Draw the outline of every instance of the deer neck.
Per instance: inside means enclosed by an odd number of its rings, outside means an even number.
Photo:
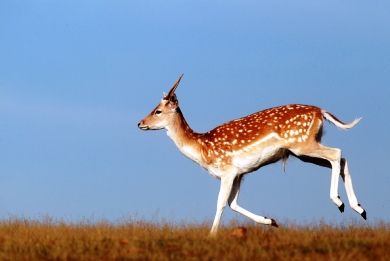
[[[198,140],[200,134],[193,131],[186,121],[180,109],[177,107],[176,113],[172,121],[169,125],[165,127],[167,130],[167,134],[174,142],[180,151],[186,156],[195,162],[200,163],[201,157],[199,152],[200,150]]]

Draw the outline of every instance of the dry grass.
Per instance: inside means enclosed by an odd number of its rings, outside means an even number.
[[[319,260],[390,260],[390,223],[382,221],[369,225],[353,222],[347,225],[337,226],[327,224],[323,222],[304,225],[290,224],[277,229],[259,225],[250,224],[238,229],[234,224],[222,226],[216,239],[207,237],[211,224],[175,224],[131,221],[114,223],[105,221],[95,222],[71,222],[55,221],[49,218],[37,221],[20,218],[10,218],[0,221],[0,260],[141,260]]]

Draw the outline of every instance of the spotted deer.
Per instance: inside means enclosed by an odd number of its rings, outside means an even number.
[[[313,106],[294,104],[267,109],[223,124],[205,133],[194,132],[187,123],[179,107],[179,103],[175,92],[183,75],[182,74],[167,95],[165,94],[159,105],[137,125],[142,130],[157,130],[165,128],[169,136],[184,155],[204,168],[214,177],[221,180],[220,190],[218,196],[216,213],[210,234],[215,236],[224,209],[227,203],[234,210],[259,223],[279,227],[274,219],[256,215],[244,209],[238,205],[238,199],[241,181],[244,174],[252,172],[266,165],[282,160],[283,166],[290,155],[298,158],[303,161],[332,169],[330,192],[330,198],[342,213],[344,210],[344,204],[338,194],[338,183],[340,174],[345,184],[346,192],[351,208],[357,212],[366,220],[366,212],[359,203],[355,195],[346,159],[341,157],[341,150],[337,148],[331,148],[320,145],[324,120],[326,119],[340,129],[344,130],[349,129],[356,125],[360,118],[346,124],[337,119],[334,115],[320,108]]]

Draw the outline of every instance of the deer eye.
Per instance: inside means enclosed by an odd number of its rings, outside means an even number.
[[[158,110],[156,110],[155,113],[156,115],[161,114],[162,111]]]

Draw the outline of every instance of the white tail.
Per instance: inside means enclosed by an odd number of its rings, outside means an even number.
[[[338,178],[340,174],[344,182],[350,206],[366,220],[366,212],[358,203],[353,189],[351,177],[346,159],[341,158],[341,149],[326,147],[320,144],[324,119],[328,120],[341,129],[348,129],[353,127],[360,119],[347,124],[343,123],[330,113],[317,107],[313,106],[294,104],[267,109],[221,125],[206,133],[195,133],[187,123],[179,107],[179,103],[175,93],[182,76],[180,76],[176,83],[155,109],[137,125],[141,130],[155,130],[165,128],[168,134],[183,154],[207,170],[213,176],[221,180],[221,185],[217,203],[217,210],[211,231],[212,236],[216,233],[223,210],[227,203],[234,210],[261,224],[266,224],[278,227],[277,223],[272,219],[256,215],[240,207],[237,202],[242,178],[244,174],[257,170],[261,167],[281,160],[285,162],[290,155],[298,158],[305,162],[309,162],[332,169],[332,174],[330,192],[330,197],[342,213],[344,209],[344,204],[338,196]]]
[[[353,122],[346,124],[337,119],[335,116],[324,110],[321,110],[322,114],[326,119],[332,123],[337,127],[342,130],[346,130],[351,128],[355,126],[361,119],[362,118],[356,118]]]

